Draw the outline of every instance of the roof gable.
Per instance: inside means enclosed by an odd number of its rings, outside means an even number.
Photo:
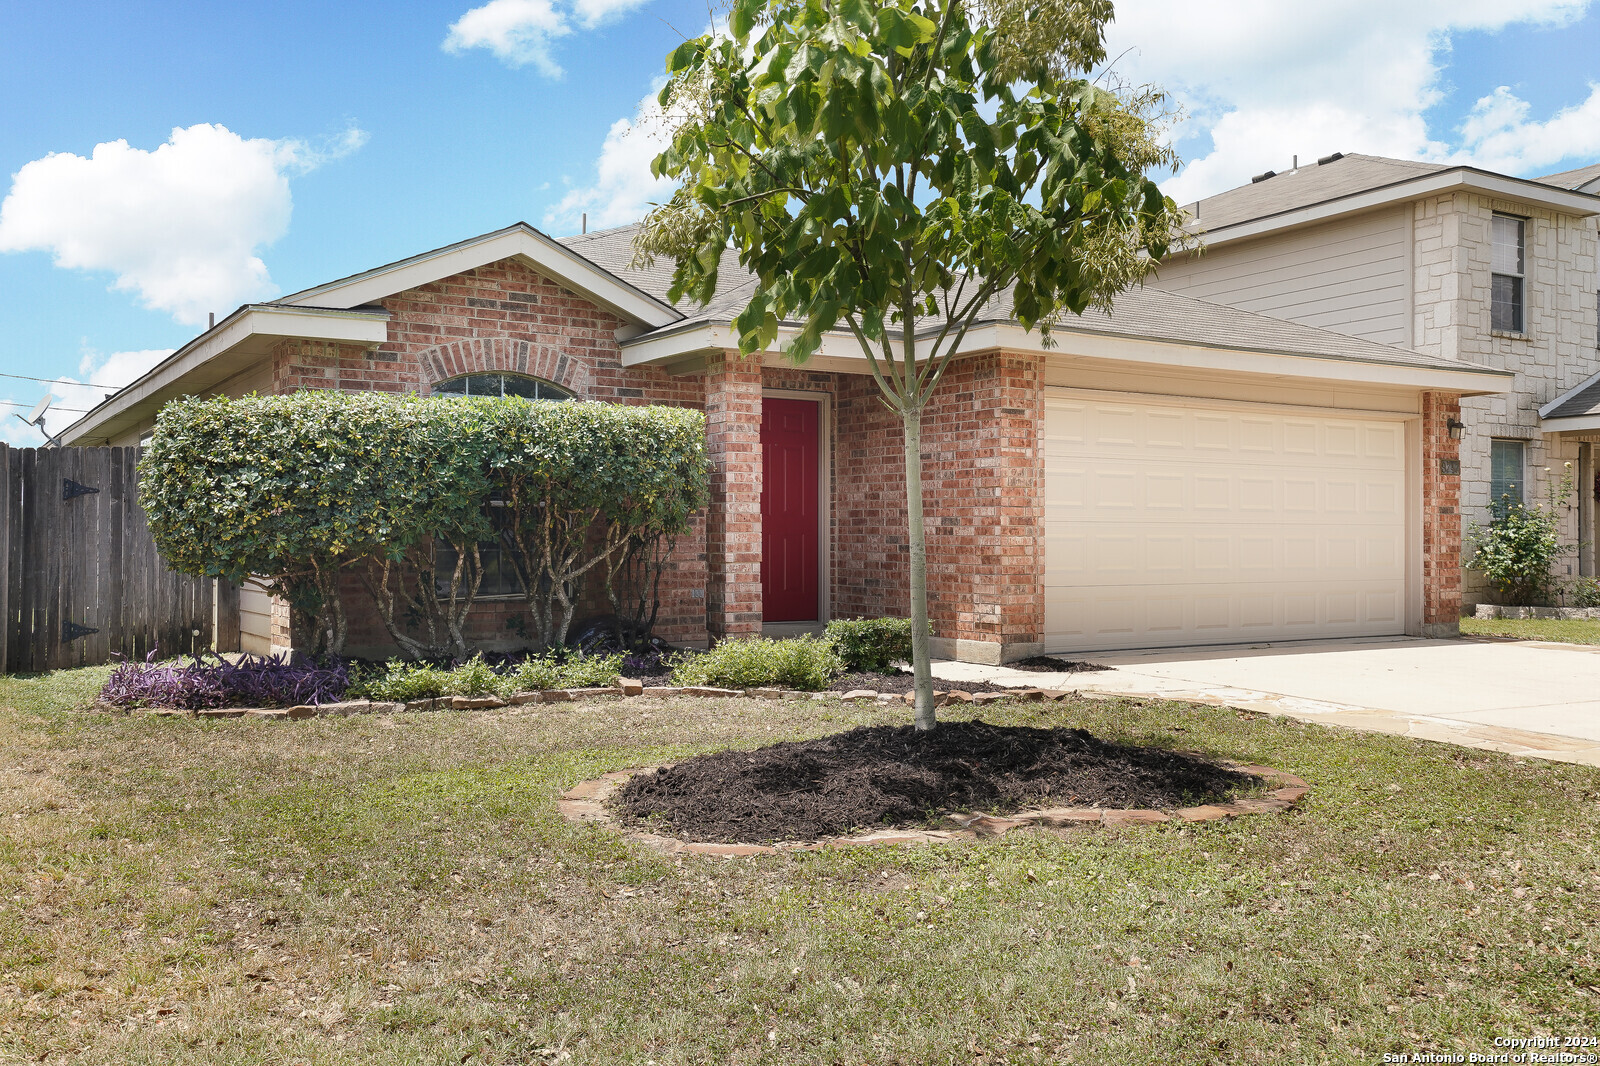
[[[387,297],[503,260],[515,258],[549,279],[618,314],[623,319],[647,328],[659,328],[684,317],[662,298],[617,275],[595,261],[577,253],[524,222],[280,298],[275,304],[345,308],[375,304]]]

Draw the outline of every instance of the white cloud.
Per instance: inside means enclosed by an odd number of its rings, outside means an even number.
[[[167,142],[148,152],[120,140],[96,145],[89,157],[56,152],[24,165],[13,177],[12,187],[0,208],[0,251],[49,250],[57,267],[113,272],[115,289],[137,293],[143,305],[167,312],[183,324],[203,325],[209,312],[226,313],[242,302],[271,294],[273,285],[258,250],[284,235],[292,209],[289,178],[362,146],[366,134],[352,128],[324,150],[291,140],[246,139],[219,125],[203,124],[173,130]]]
[[[1460,130],[1464,146],[1458,154],[1459,160],[1502,173],[1525,174],[1546,171],[1562,160],[1575,157],[1590,160],[1600,155],[1600,84],[1591,83],[1588,99],[1542,122],[1529,119],[1531,107],[1503,85],[1478,101]]]
[[[1178,134],[1184,139],[1210,135],[1210,146],[1164,186],[1180,203],[1234,186],[1265,169],[1283,170],[1296,154],[1305,161],[1337,150],[1433,160],[1486,150],[1485,161],[1517,158],[1499,143],[1515,144],[1522,126],[1502,127],[1495,147],[1466,138],[1455,144],[1427,126],[1424,112],[1441,98],[1440,75],[1448,60],[1451,34],[1466,31],[1497,31],[1514,24],[1559,25],[1581,16],[1591,0],[1302,0],[1296,4],[1272,0],[1120,0],[1107,42],[1118,73],[1130,81],[1159,83],[1173,92],[1191,116]]]
[[[86,350],[81,357],[77,375],[52,384],[39,384],[35,393],[30,396],[15,390],[6,399],[12,403],[25,404],[27,408],[14,406],[0,407],[0,440],[16,446],[33,447],[45,444],[45,435],[12,414],[26,415],[33,404],[47,392],[52,398],[52,403],[44,418],[44,428],[51,434],[58,433],[82,417],[81,412],[91,409],[105,399],[107,394],[135,380],[173,353],[172,349],[115,352],[104,356],[94,350]]]
[[[543,217],[547,228],[578,230],[581,215],[587,213],[591,230],[637,222],[649,209],[649,205],[669,199],[675,183],[669,179],[653,177],[650,163],[668,144],[668,128],[656,99],[660,84],[641,100],[635,119],[618,119],[608,130],[597,163],[597,180],[592,185],[570,191]]]
[[[582,29],[593,29],[643,4],[648,0],[572,0],[561,7],[551,0],[491,0],[482,6],[469,10],[450,26],[443,46],[447,52],[458,53],[475,48],[486,48],[502,61],[512,66],[532,65],[547,77],[560,78],[564,72],[551,53],[551,42],[572,32],[574,22]]]
[[[469,10],[451,26],[443,48],[453,53],[480,47],[489,49],[496,57],[513,66],[531,64],[548,77],[561,77],[563,70],[550,55],[549,42],[571,32],[566,15],[554,7],[550,0],[492,0],[488,4]]]

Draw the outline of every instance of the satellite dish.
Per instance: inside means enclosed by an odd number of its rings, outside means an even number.
[[[37,424],[49,407],[52,398],[48,393],[30,412],[26,417],[25,421],[31,424]]]

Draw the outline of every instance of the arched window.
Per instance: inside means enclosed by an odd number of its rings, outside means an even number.
[[[442,382],[434,387],[434,395],[459,396],[518,397],[567,402],[576,398],[572,392],[547,381],[515,373],[490,372],[464,375]],[[484,571],[479,593],[480,598],[517,596],[523,593],[523,584],[504,548],[498,540],[488,540],[479,544],[479,557]],[[456,564],[456,552],[452,546],[437,541],[435,551],[436,576],[441,593],[445,592]]]
[[[463,375],[440,383],[433,388],[434,395],[517,397],[562,401],[576,399],[571,391],[547,381],[515,373],[488,372]]]

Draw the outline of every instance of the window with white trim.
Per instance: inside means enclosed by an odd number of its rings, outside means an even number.
[[[1496,332],[1525,333],[1525,242],[1526,220],[1506,215],[1495,214],[1492,218],[1492,289],[1491,326]]]
[[[434,387],[434,394],[443,396],[514,397],[554,401],[566,401],[576,399],[572,392],[548,381],[514,373],[491,372],[463,375],[440,383]],[[478,594],[479,598],[521,596],[524,591],[524,584],[509,555],[497,538],[478,543],[478,553],[483,575]],[[446,542],[435,542],[435,581],[441,594],[446,593],[457,562],[457,551]]]
[[[521,374],[492,372],[469,374],[449,379],[436,385],[433,390],[435,395],[514,397],[563,401],[576,398],[571,391],[547,381]]]
[[[1521,440],[1492,439],[1490,449],[1490,509],[1497,515],[1503,515],[1512,504],[1521,504],[1525,502],[1523,487],[1526,456],[1526,442]]]

